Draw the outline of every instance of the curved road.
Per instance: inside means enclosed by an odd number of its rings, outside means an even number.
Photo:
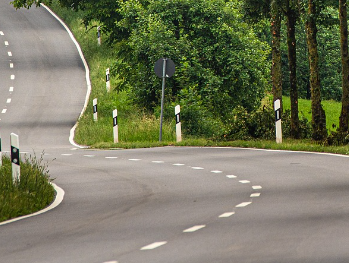
[[[260,263],[301,262],[317,263],[322,262],[349,262],[349,220],[349,166],[347,157],[317,154],[225,148],[177,148],[173,147],[115,151],[99,151],[76,149],[68,142],[69,130],[74,124],[83,106],[86,89],[85,72],[78,52],[63,27],[43,8],[15,11],[9,5],[7,0],[0,0],[0,129],[4,142],[4,149],[9,147],[8,137],[11,132],[19,133],[21,151],[36,152],[46,151],[45,159],[50,161],[50,170],[55,182],[65,190],[65,199],[57,208],[41,215],[0,226],[0,262],[71,262],[96,263],[113,262],[123,263],[140,262],[151,263],[256,262]]]

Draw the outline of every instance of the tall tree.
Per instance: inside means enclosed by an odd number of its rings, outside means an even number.
[[[290,89],[291,111],[291,136],[298,139],[300,136],[299,127],[298,104],[298,99],[297,76],[297,63],[296,40],[296,25],[298,17],[298,6],[296,0],[286,0],[286,5],[285,9],[287,24],[287,36],[288,56],[288,60],[290,76]]]
[[[344,132],[348,132],[349,113],[349,65],[348,42],[348,33],[347,10],[347,0],[339,0],[339,9],[340,31],[340,45],[341,51],[342,73],[342,106],[339,125],[340,131]]]
[[[281,113],[282,111],[282,78],[281,55],[281,17],[280,2],[277,0],[271,0],[270,7],[271,24],[272,44],[272,65],[271,76],[272,74],[273,95],[274,101],[280,98],[281,104]]]
[[[312,126],[313,130],[312,137],[314,140],[319,141],[323,140],[327,137],[326,124],[326,119],[325,112],[322,106],[321,101],[321,92],[319,72],[319,61],[317,41],[317,23],[316,19],[319,12],[316,5],[317,0],[308,0],[308,8],[306,24],[307,44],[309,52],[310,79],[311,97],[312,121]]]

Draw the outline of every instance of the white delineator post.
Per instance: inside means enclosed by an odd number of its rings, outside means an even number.
[[[177,142],[181,142],[182,140],[181,128],[180,111],[180,105],[177,105],[175,108],[176,125],[176,138]]]
[[[98,120],[97,109],[97,99],[96,97],[93,101],[93,115],[94,121],[97,121]]]
[[[99,25],[97,28],[97,42],[99,47],[101,44],[101,30],[100,32],[101,27]]]
[[[113,131],[114,139],[114,143],[118,143],[119,142],[118,133],[118,125],[117,114],[117,110],[116,108],[113,112]]]
[[[110,92],[110,70],[108,67],[106,70],[106,86],[107,92]]]
[[[10,139],[11,143],[11,153],[12,171],[12,177],[14,182],[20,182],[20,161],[19,142],[19,138],[17,134],[11,133]]]
[[[281,116],[281,104],[280,99],[278,99],[274,101],[275,118],[276,130],[276,143],[282,143],[282,133]]]

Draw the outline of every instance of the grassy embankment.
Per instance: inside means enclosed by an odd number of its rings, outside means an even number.
[[[164,126],[163,138],[163,142],[158,142],[159,130],[159,118],[144,112],[132,105],[130,95],[126,91],[106,93],[105,84],[105,70],[112,65],[115,58],[113,50],[106,45],[97,46],[96,29],[87,31],[82,24],[78,13],[60,9],[57,5],[53,4],[53,9],[58,15],[62,17],[71,29],[80,44],[89,65],[91,72],[92,92],[87,110],[83,117],[79,121],[79,125],[77,130],[75,139],[78,143],[98,148],[123,148],[150,147],[171,145],[184,146],[221,146],[244,147],[251,147],[273,149],[327,152],[349,154],[349,146],[335,147],[326,147],[314,143],[309,140],[284,140],[283,144],[277,144],[273,141],[267,141],[263,140],[255,141],[214,141],[203,138],[185,138],[183,142],[179,143],[175,143],[175,127],[174,120],[166,122]],[[340,112],[340,103],[329,101],[323,102],[327,117],[327,126],[330,131],[336,130],[332,127],[332,123],[338,126],[338,120]],[[120,143],[114,145],[112,135],[112,111],[117,107],[119,115],[118,118]],[[305,115],[310,121],[311,118],[310,105],[310,101],[304,100],[299,100],[299,111]],[[99,118],[98,122],[93,122],[92,111],[92,100],[98,97],[98,114]],[[111,87],[113,88],[117,82],[122,76],[111,76]],[[290,108],[289,103],[289,98],[284,98],[284,109]],[[159,89],[161,84],[159,80]]]
[[[11,160],[7,157],[3,157],[3,165],[0,169],[0,222],[13,218],[33,213],[43,209],[53,202],[55,195],[54,187],[49,183],[52,181],[49,177],[48,173],[47,166],[42,164],[42,159],[38,159],[35,157],[26,158],[21,164],[21,177],[20,182],[13,182],[11,168]]]

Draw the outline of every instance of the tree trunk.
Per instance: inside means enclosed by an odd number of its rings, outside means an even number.
[[[348,44],[348,33],[347,10],[347,5],[346,0],[339,0],[339,9],[340,31],[340,41],[341,51],[342,73],[342,108],[340,118],[340,126],[339,128],[341,132],[348,132],[348,125],[349,117],[348,113],[349,109],[349,67]]]
[[[295,10],[295,4],[291,8],[290,0],[287,0],[286,3],[287,12],[286,10],[287,24],[287,34],[288,56],[290,76],[290,90],[291,112],[291,137],[296,139],[300,138],[299,127],[298,104],[298,98],[297,79],[296,68],[297,64],[296,45],[296,40],[295,29],[297,18],[297,14]]]
[[[307,42],[309,53],[310,77],[311,98],[312,118],[312,126],[313,130],[312,137],[314,140],[319,141],[323,140],[327,137],[326,124],[326,119],[325,112],[322,107],[321,102],[321,90],[319,74],[319,61],[316,35],[317,37],[316,15],[315,0],[308,0],[308,18],[306,24],[307,38]]]
[[[281,29],[281,16],[277,2],[277,0],[272,0],[271,5],[271,23],[272,45],[272,68],[271,72],[272,78],[272,85],[273,97],[274,101],[280,98],[281,106],[280,110],[282,114],[282,79],[281,56],[281,49],[280,45],[281,33],[280,35]]]

